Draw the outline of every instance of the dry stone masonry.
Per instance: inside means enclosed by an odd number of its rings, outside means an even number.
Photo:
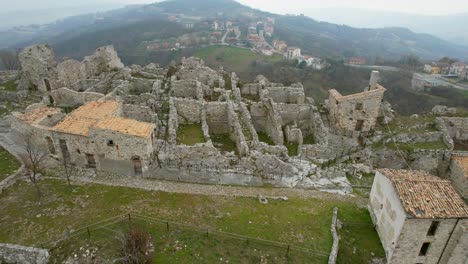
[[[43,103],[29,107],[22,113],[13,113],[12,131],[17,135],[29,131],[33,132],[35,142],[50,154],[51,162],[66,159],[95,174],[103,173],[117,177],[132,176],[201,183],[251,185],[269,184],[285,187],[314,188],[349,194],[352,190],[346,176],[356,172],[356,167],[404,167],[405,163],[394,149],[375,150],[371,146],[380,142],[384,145],[397,141],[407,144],[440,141],[447,145],[447,149],[439,152],[422,151],[409,154],[416,167],[438,172],[447,172],[455,139],[466,140],[466,119],[439,117],[437,131],[415,135],[403,134],[391,136],[385,131],[378,130],[379,123],[388,124],[394,117],[391,106],[383,100],[385,89],[377,83],[379,72],[372,72],[369,85],[361,94],[343,95],[332,89],[327,105],[317,105],[313,99],[305,96],[304,87],[299,83],[288,86],[271,82],[263,76],[258,76],[253,83],[242,84],[236,74],[210,68],[199,58],[185,58],[178,64],[165,69],[156,64],[124,66],[112,46],[103,47],[81,61],[69,60],[57,64],[53,51],[49,46],[37,45],[22,50],[20,57],[23,69],[19,88],[25,91],[37,90],[42,93]]]

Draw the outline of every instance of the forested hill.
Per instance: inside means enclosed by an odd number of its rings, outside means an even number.
[[[156,37],[167,38],[190,32],[167,20],[173,14],[182,15],[189,19],[194,18],[205,20],[216,19],[234,20],[247,23],[261,17],[271,16],[277,19],[274,38],[285,40],[289,45],[299,46],[306,54],[337,59],[354,56],[379,57],[395,60],[404,55],[412,54],[425,59],[436,59],[446,56],[454,57],[464,60],[468,60],[468,48],[456,45],[429,35],[414,33],[406,29],[398,28],[372,29],[360,29],[328,23],[318,22],[310,18],[302,16],[280,16],[253,9],[231,0],[168,0],[168,1],[145,5],[132,6],[103,13],[86,15],[68,18],[48,25],[38,26],[24,30],[0,32],[0,48],[5,46],[19,48],[35,43],[50,43],[58,50],[60,56],[77,57],[90,53],[100,45],[113,44],[119,53],[124,54],[129,58],[135,58],[147,55],[137,51],[141,42]],[[140,62],[131,60],[127,63],[136,63]]]
[[[319,22],[305,16],[281,16],[277,18],[276,35],[288,43],[302,48],[306,53],[324,56],[367,57],[377,57],[377,56],[394,59],[406,54],[411,54],[428,59],[437,59],[445,56],[456,57],[462,59],[468,59],[468,47],[460,46],[427,34],[418,34],[404,28],[383,28],[379,29],[361,28],[356,28],[324,22]]]

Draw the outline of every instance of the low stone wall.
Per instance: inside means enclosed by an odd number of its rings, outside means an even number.
[[[468,118],[454,117],[441,117],[444,121],[449,132],[450,137],[453,139],[462,140],[462,141],[467,140],[468,140]]]
[[[338,208],[335,207],[333,210],[333,214],[331,226],[331,231],[333,238],[333,243],[331,252],[329,256],[328,263],[329,264],[335,264],[337,259],[339,247],[339,238],[337,230],[337,222]]]
[[[18,245],[8,244],[0,244],[0,263],[13,264],[48,264],[50,256],[48,251],[44,249],[39,249],[30,247],[26,247]]]
[[[8,91],[2,90],[0,90],[0,101],[12,102],[16,102],[16,103],[20,101],[20,97],[19,97],[17,92]]]
[[[177,98],[173,98],[174,104],[177,110],[178,117],[180,125],[181,124],[185,124],[200,123],[201,121],[201,110],[203,106],[201,101],[190,99]]]
[[[55,104],[58,106],[70,107],[79,106],[92,101],[96,101],[105,96],[99,93],[89,92],[77,92],[67,88],[61,88],[50,92]]]
[[[442,141],[450,148],[448,149],[453,149],[454,147],[454,142],[450,135],[450,131],[449,131],[443,118],[438,117],[437,119],[436,117],[436,127],[442,134]]]
[[[15,173],[7,177],[7,178],[0,182],[0,194],[2,194],[4,190],[15,184],[21,177],[23,174],[25,170],[25,166],[23,164]]]

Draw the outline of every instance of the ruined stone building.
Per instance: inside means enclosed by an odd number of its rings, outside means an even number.
[[[24,91],[35,91],[42,96],[42,102],[31,106],[23,113],[14,113],[13,130],[19,132],[29,130],[38,131],[36,140],[56,160],[68,159],[90,173],[106,173],[116,177],[138,175],[159,179],[204,183],[254,185],[271,184],[275,186],[313,188],[347,193],[352,190],[346,175],[381,167],[400,168],[404,164],[392,150],[371,148],[377,142],[393,139],[380,132],[371,137],[370,131],[375,127],[380,117],[388,124],[393,116],[389,103],[381,103],[385,89],[377,83],[378,73],[372,72],[370,84],[362,93],[344,96],[332,89],[328,105],[320,108],[312,97],[306,97],[302,83],[287,85],[271,82],[262,75],[250,83],[242,83],[237,76],[222,69],[211,69],[199,58],[185,58],[178,64],[165,69],[156,64],[124,66],[112,46],[101,47],[81,61],[69,60],[57,63],[51,47],[40,45],[26,48],[20,57],[23,69],[18,88]],[[421,142],[431,140],[444,142],[447,150],[420,150],[409,158],[412,167],[428,171],[443,172],[448,171],[450,156],[455,144],[451,137],[463,139],[465,135],[465,120],[453,118],[439,120],[440,131],[422,134],[410,140]],[[401,141],[407,142],[407,138],[401,137]]]
[[[152,157],[156,135],[155,124],[148,123],[122,117],[123,105],[116,101],[96,101],[85,104],[69,114],[65,115],[57,108],[40,106],[36,108],[30,109],[23,114],[16,114],[16,119],[12,127],[19,134],[30,135],[34,136],[37,144],[46,146],[49,153],[62,159],[66,159],[80,167],[91,168],[110,173],[129,175],[141,175],[147,171],[152,161]]]
[[[370,196],[369,210],[383,246],[387,257],[387,263],[422,263],[426,264],[437,263],[466,263],[468,259],[466,253],[466,245],[468,245],[468,207],[452,186],[450,182],[421,171],[413,171],[382,169],[377,171],[375,177]]]
[[[361,93],[344,96],[334,89],[329,91],[329,108],[331,125],[336,129],[353,134],[353,132],[368,132],[374,128],[380,114],[381,104],[383,100],[384,93],[386,89],[377,83],[379,75],[379,72],[373,70],[371,77],[369,86]]]

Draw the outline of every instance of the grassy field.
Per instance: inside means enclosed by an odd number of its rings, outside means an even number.
[[[15,80],[12,80],[4,83],[0,83],[0,87],[4,87],[4,90],[9,91],[16,91],[17,89],[17,83],[16,85]]]
[[[236,152],[237,150],[236,143],[231,139],[229,134],[223,134],[217,135],[211,134],[210,137],[212,141],[214,146],[223,151],[230,152]]]
[[[249,49],[226,46],[219,45],[215,45],[204,48],[196,52],[193,56],[198,57],[206,61],[208,65],[214,67],[219,66],[223,66],[230,71],[241,72],[247,68],[255,61],[271,62],[272,63],[277,62],[283,60],[283,57],[279,55],[272,56],[268,56],[253,52]]]
[[[267,133],[263,132],[257,132],[259,140],[262,142],[267,143],[269,145],[275,145],[275,144],[271,139]]]
[[[195,124],[179,125],[179,127],[177,131],[177,144],[184,144],[190,146],[194,145],[198,143],[205,143],[205,139],[203,133],[201,125],[201,123],[197,123]]]
[[[20,164],[16,159],[16,158],[9,153],[7,151],[0,147],[0,181],[4,180],[6,178],[10,175],[14,173],[20,166]]]
[[[366,263],[372,256],[383,257],[383,251],[366,209],[359,208],[351,201],[345,201],[328,196],[323,199],[292,197],[287,201],[270,200],[268,204],[262,204],[255,198],[209,196],[167,193],[120,187],[112,187],[93,184],[74,186],[75,192],[70,192],[64,180],[52,179],[45,179],[39,183],[44,195],[39,201],[32,185],[22,182],[6,190],[0,197],[0,242],[37,246],[56,240],[69,232],[90,224],[131,211],[145,216],[183,223],[202,228],[206,228],[285,243],[320,252],[329,252],[332,242],[330,231],[330,224],[333,206],[339,207],[339,218],[346,223],[362,223],[367,224],[357,229],[343,228],[340,232],[344,238],[340,247],[339,263]],[[248,263],[260,263],[262,259],[271,263],[327,263],[327,258],[291,251],[288,259],[284,248],[267,246],[214,236],[210,236],[189,230],[175,229],[168,233],[165,225],[159,225],[141,221],[136,223],[142,226],[153,235],[156,250],[154,262],[159,263]],[[118,245],[114,231],[122,229],[122,225],[116,224],[106,230],[92,231],[90,237],[85,236],[59,243],[52,253],[54,259],[61,259],[79,250],[80,246],[97,247],[102,258],[108,259],[116,256]]]

